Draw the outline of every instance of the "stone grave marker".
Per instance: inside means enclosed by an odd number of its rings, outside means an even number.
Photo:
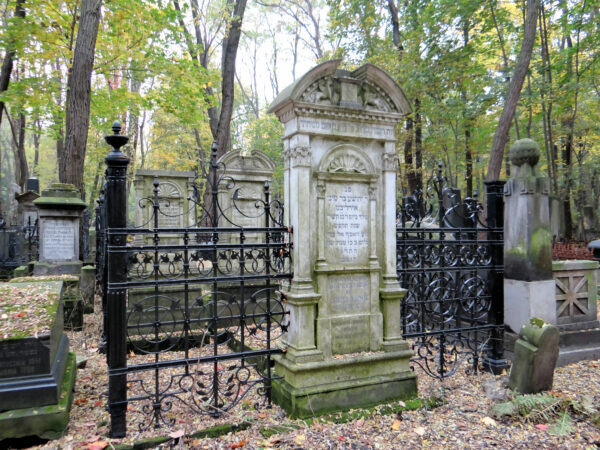
[[[257,150],[252,150],[249,154],[245,154],[238,150],[232,150],[221,157],[218,161],[219,166],[224,168],[224,174],[234,182],[232,189],[227,187],[227,183],[219,184],[218,201],[225,217],[220,217],[219,226],[228,227],[234,226],[259,228],[265,226],[264,207],[263,203],[265,196],[264,188],[266,182],[271,182],[272,175],[276,164],[265,154]],[[256,242],[258,235],[248,234],[246,242]],[[226,241],[236,237],[232,235],[227,234],[222,236]]]
[[[412,353],[401,335],[400,302],[406,291],[398,284],[396,272],[396,182],[397,160],[395,126],[411,110],[404,93],[387,74],[375,66],[367,64],[351,72],[339,69],[340,59],[319,64],[280,93],[270,108],[284,125],[284,184],[285,222],[293,228],[293,280],[282,288],[290,314],[290,324],[284,339],[286,354],[276,358],[275,371],[282,379],[274,382],[273,397],[291,416],[308,416],[325,412],[370,405],[416,395],[415,377],[408,365]]]
[[[81,213],[87,205],[81,200],[79,192],[73,185],[56,183],[44,190],[39,198],[33,201],[39,212],[39,260],[34,265],[34,275],[61,274],[79,274],[82,264],[79,258],[79,236]]]
[[[521,139],[512,146],[509,154],[513,167],[514,174],[505,185],[504,255],[505,267],[504,273],[505,323],[516,333],[529,318],[538,317],[552,324],[556,324],[555,283],[552,276],[551,232],[548,193],[548,179],[542,174],[537,166],[540,154],[538,143],[530,139]]]
[[[136,171],[134,181],[136,203],[135,216],[135,227],[154,228],[154,221],[152,204],[149,200],[154,200],[154,178],[158,178],[158,198],[160,209],[157,218],[158,228],[180,228],[190,226],[195,223],[195,210],[189,199],[193,194],[194,173],[189,171],[155,170],[141,169]]]
[[[519,334],[519,338],[515,344],[515,354],[510,372],[509,383],[510,388],[524,394],[537,393],[552,388],[554,371],[559,353],[559,332],[556,327],[538,318],[532,318],[525,323]]]

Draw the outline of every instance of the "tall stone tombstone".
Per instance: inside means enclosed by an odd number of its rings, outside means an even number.
[[[38,208],[39,222],[39,261],[34,263],[34,275],[59,274],[80,274],[82,263],[79,259],[79,238],[81,214],[86,205],[81,199],[79,191],[74,185],[56,183],[43,191],[41,196],[32,203]]]
[[[136,202],[135,209],[135,227],[154,228],[154,220],[152,202],[154,198],[154,179],[158,178],[158,200],[160,207],[157,217],[158,228],[181,228],[190,226],[195,223],[195,209],[189,199],[193,196],[193,190],[194,172],[190,171],[156,170],[140,169],[135,172],[134,180],[135,198]],[[175,243],[173,237],[169,237],[168,233],[161,233],[161,240],[165,243]],[[152,236],[148,235],[147,239],[151,242]]]
[[[226,183],[219,184],[218,201],[224,217],[220,219],[219,226],[226,227],[234,226],[259,228],[265,226],[264,207],[262,203],[265,197],[265,181],[270,183],[275,167],[275,162],[265,154],[257,150],[253,150],[248,154],[243,154],[240,149],[229,151],[218,160],[218,164],[224,171],[224,175],[233,180],[233,185]],[[257,235],[250,233],[247,242],[252,242],[257,239]],[[235,236],[227,234],[222,237],[226,240]]]
[[[411,109],[404,93],[386,73],[369,63],[351,72],[339,69],[340,59],[319,64],[284,90],[275,100],[270,109],[284,125],[284,197],[286,221],[293,228],[293,278],[288,286],[283,287],[290,323],[284,339],[287,350],[275,363],[276,374],[282,377],[273,384],[273,398],[293,416],[304,416],[386,402],[416,394],[415,377],[408,365],[412,353],[401,335],[400,302],[406,292],[398,283],[396,272],[396,237],[395,233],[397,156],[395,127]]]
[[[513,331],[518,333],[522,325],[531,317],[538,317],[552,324],[556,324],[555,284],[552,273],[551,232],[548,193],[548,180],[537,167],[540,153],[538,144],[530,139],[520,139],[511,147],[509,156],[513,165],[514,173],[505,186],[504,258],[505,266],[504,272],[505,322]]]

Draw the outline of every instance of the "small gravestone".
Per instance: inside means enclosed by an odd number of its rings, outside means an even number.
[[[94,310],[95,279],[95,267],[90,265],[82,266],[81,274],[79,282],[79,288],[83,301],[83,313],[92,313]]]
[[[82,263],[79,258],[79,237],[81,214],[86,205],[81,199],[79,191],[76,187],[70,184],[62,184],[56,183],[43,191],[41,196],[32,203],[37,206],[39,213],[39,261],[34,263],[34,275],[67,274],[80,274]]]
[[[541,392],[552,388],[554,370],[557,362],[559,351],[559,332],[556,327],[538,318],[531,318],[522,328],[515,344],[515,354],[509,380],[509,387],[514,390],[525,394]]]
[[[22,194],[16,194],[15,197],[18,203],[18,213],[17,224],[25,226],[35,226],[38,215],[38,207],[32,203],[40,197],[40,196],[36,191],[27,191]]]

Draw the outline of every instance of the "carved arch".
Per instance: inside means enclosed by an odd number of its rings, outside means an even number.
[[[340,144],[329,150],[322,160],[319,169],[320,172],[343,174],[352,174],[375,175],[375,168],[372,162],[365,152],[355,145],[347,144]]]
[[[182,198],[183,196],[179,186],[175,183],[167,181],[160,181],[158,188],[158,197],[165,198]]]

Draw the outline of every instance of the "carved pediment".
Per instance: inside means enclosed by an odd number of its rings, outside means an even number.
[[[346,106],[350,105],[357,109],[364,109],[370,111],[393,112],[397,112],[397,109],[389,96],[378,86],[370,81],[364,80],[359,83],[353,83],[351,78],[330,75],[319,79],[310,85],[300,97],[302,101],[319,105],[338,106]],[[342,89],[343,84],[354,85],[351,89]]]

